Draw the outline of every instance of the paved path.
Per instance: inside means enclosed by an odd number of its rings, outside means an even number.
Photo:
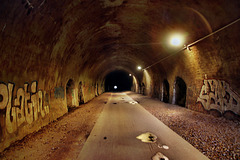
[[[111,97],[105,107],[92,131],[81,152],[78,157],[79,160],[151,160],[154,155],[159,151],[171,160],[201,160],[208,159],[196,149],[183,139],[147,111],[139,104],[136,103],[132,98],[128,96],[124,93],[112,93]],[[144,143],[135,137],[141,134],[146,132],[151,132],[157,136],[157,143]],[[158,148],[156,144],[164,144],[170,147],[168,149]]]

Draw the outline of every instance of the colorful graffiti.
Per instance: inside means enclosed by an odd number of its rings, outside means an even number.
[[[18,88],[16,92],[16,96],[14,97],[13,98],[14,88],[15,85],[13,83],[3,84],[5,83],[0,83],[0,109],[2,110],[6,109],[5,121],[6,127],[8,132],[11,133],[15,132],[19,126],[20,126],[25,122],[29,123],[30,124],[37,120],[41,117],[45,117],[45,115],[49,113],[49,101],[45,101],[49,98],[45,96],[47,95],[45,91],[38,90],[36,81],[34,81],[33,83],[32,81],[30,88],[28,83],[24,83],[24,88]]]
[[[199,96],[197,100],[197,102],[201,102],[204,108],[207,110],[215,109],[223,113],[226,111],[232,111],[236,113],[236,114],[240,114],[240,97],[230,88],[228,83],[224,81],[220,80],[210,79],[205,79]]]
[[[62,87],[55,87],[55,89],[54,93],[55,99],[61,98],[59,99],[64,99],[64,88]]]

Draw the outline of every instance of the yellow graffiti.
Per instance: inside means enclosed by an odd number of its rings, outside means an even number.
[[[39,119],[45,117],[46,114],[49,114],[49,106],[43,99],[47,93],[40,90],[38,92],[37,85],[37,81],[33,82],[32,83],[30,89],[31,89],[30,93],[28,90],[29,84],[25,83],[23,88],[19,88],[16,93],[16,97],[14,98],[13,99],[14,84],[10,83],[6,84],[0,83],[0,109],[4,109],[6,108],[5,122],[8,133],[12,133],[16,131],[18,127],[25,123],[30,124]]]

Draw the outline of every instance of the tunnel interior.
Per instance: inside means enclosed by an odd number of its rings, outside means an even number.
[[[116,71],[114,71],[110,73],[106,76],[105,83],[105,91],[108,92],[117,92],[126,91],[130,91],[133,84],[133,81],[132,76],[128,75],[130,74],[124,71],[118,70]]]
[[[81,103],[86,103],[105,92],[130,90],[152,98],[157,98],[164,102],[180,105],[192,110],[208,114],[212,110],[216,110],[222,117],[228,111],[227,117],[240,115],[240,44],[240,15],[240,0],[221,0],[215,1],[203,0],[199,1],[181,0],[99,0],[90,1],[84,0],[79,1],[75,0],[41,0],[5,1],[1,1],[0,10],[0,93],[0,127],[2,131],[0,146],[0,150],[3,150],[12,143],[37,130],[62,116],[68,112],[69,107],[82,107]],[[169,44],[169,38],[173,35],[182,35],[182,43],[179,47]],[[143,69],[136,69],[139,65]]]

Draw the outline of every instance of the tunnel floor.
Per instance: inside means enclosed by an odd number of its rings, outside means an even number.
[[[99,126],[94,124],[99,120],[104,112],[103,111],[110,106],[119,108],[121,103],[130,105],[129,111],[126,115],[131,115],[129,112],[134,111],[132,107],[136,107],[141,108],[141,112],[145,112],[156,121],[162,122],[177,133],[210,159],[239,159],[240,147],[240,127],[239,122],[235,122],[188,110],[184,108],[169,104],[164,103],[154,99],[131,92],[125,92],[123,93],[106,93],[94,99],[90,102],[82,105],[78,108],[73,110],[56,121],[44,127],[38,132],[28,135],[22,140],[17,142],[0,154],[0,159],[52,159],[78,159],[82,149],[83,152],[85,145],[94,137],[94,128]],[[167,141],[163,142],[170,147],[168,150],[163,150],[162,148],[158,148],[157,145],[148,143],[143,143],[135,136],[148,131],[157,135],[159,145],[161,142],[161,133],[153,129],[160,127],[158,125],[152,129],[144,126],[144,120],[140,116],[138,121],[136,119],[131,123],[141,122],[143,125],[142,129],[136,132],[136,134],[125,134],[125,136],[143,147],[147,147],[147,150],[152,150],[146,154],[151,159],[158,151],[171,156],[168,152],[172,150],[175,147]],[[111,130],[105,134],[100,136],[101,141],[107,143],[111,142]],[[155,118],[149,114],[149,112],[155,116]],[[124,146],[126,139],[122,143]],[[118,115],[116,111],[115,115]],[[101,147],[97,149],[101,150]],[[114,122],[109,123],[109,125]]]
[[[78,158],[80,160],[93,160],[97,159],[106,160],[148,160],[155,156],[157,160],[164,158],[164,160],[171,159],[185,160],[188,159],[200,160],[209,159],[201,153],[160,121],[147,111],[144,108],[125,93],[112,93],[110,98],[99,118],[83,148]],[[162,147],[164,145],[166,149]]]

